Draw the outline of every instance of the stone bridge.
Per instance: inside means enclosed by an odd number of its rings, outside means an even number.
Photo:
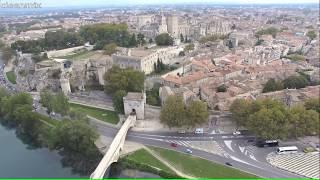
[[[120,156],[120,154],[123,148],[127,133],[130,128],[134,126],[136,119],[136,115],[130,115],[126,120],[116,135],[110,146],[108,150],[95,170],[91,175],[90,178],[93,179],[103,179],[104,175],[106,171],[112,163],[117,162]]]

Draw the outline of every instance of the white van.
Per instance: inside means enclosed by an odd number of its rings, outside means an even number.
[[[277,154],[286,154],[297,153],[298,152],[298,148],[295,146],[289,146],[287,147],[281,147],[277,148]]]
[[[203,134],[204,133],[204,129],[202,128],[196,128],[195,133],[196,134]]]

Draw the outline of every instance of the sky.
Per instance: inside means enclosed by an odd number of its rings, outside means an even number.
[[[304,3],[319,3],[319,0],[0,0],[0,2],[41,2],[43,8],[44,7],[56,7],[79,6],[87,6],[110,5],[121,5],[148,4],[164,4],[187,3],[207,3],[205,2],[213,3],[222,4],[220,3],[231,4],[253,4],[251,3],[258,4],[281,4]]]

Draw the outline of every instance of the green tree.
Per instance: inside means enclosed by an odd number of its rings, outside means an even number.
[[[153,39],[151,37],[149,40],[149,44],[152,44],[153,43]]]
[[[286,116],[285,112],[280,109],[276,108],[264,108],[251,115],[250,116],[248,120],[248,128],[258,136],[258,137],[266,139],[283,139],[287,138],[288,134],[288,127],[289,122]]]
[[[188,122],[186,119],[186,112],[184,104],[182,97],[178,96],[169,96],[165,102],[164,106],[162,107],[160,117],[161,123],[168,125],[170,128],[173,127],[180,127],[184,126],[188,124]]]
[[[50,91],[46,90],[42,90],[40,93],[40,102],[43,106],[47,108],[47,112],[50,113],[53,111],[54,106],[53,101],[54,101],[54,97],[52,93]]]
[[[279,31],[277,28],[273,27],[270,27],[266,29],[262,29],[256,32],[255,36],[258,38],[263,35],[266,34],[272,35],[274,39]]]
[[[313,110],[307,110],[301,105],[297,105],[288,110],[288,116],[290,120],[292,136],[296,138],[305,136],[310,135],[314,135],[314,133],[319,134],[319,128],[320,122],[319,117],[319,113]]]
[[[263,93],[276,91],[281,90],[284,88],[282,83],[272,78],[273,79],[269,79],[266,84],[265,83],[262,93],[263,91]]]
[[[58,92],[54,97],[53,102],[53,108],[55,112],[59,113],[64,116],[68,114],[70,108],[69,105],[68,98],[66,97],[62,91]]]
[[[200,125],[206,123],[208,120],[209,115],[208,110],[207,104],[203,102],[199,101],[193,101],[187,106],[186,111],[186,118],[188,121],[186,125],[189,127],[195,127],[196,125]]]
[[[116,52],[117,45],[115,43],[112,43],[105,45],[103,49],[104,49],[104,54],[109,55],[109,56]]]
[[[239,126],[245,126],[250,115],[250,108],[251,104],[249,101],[242,99],[237,99],[231,104],[230,109],[231,114],[232,112],[232,120],[236,123],[236,127],[238,130]]]
[[[155,41],[158,46],[168,46],[173,45],[173,38],[167,33],[163,33],[159,35],[157,37],[156,35]]]
[[[151,90],[147,91],[146,92],[146,98],[147,104],[155,106],[161,106],[161,101],[159,96],[159,92],[160,84],[155,84]]]
[[[304,77],[300,75],[301,76],[291,76],[284,80],[283,81],[284,88],[293,89],[298,89],[306,87],[309,83],[307,79]]]
[[[312,40],[316,38],[317,36],[316,32],[313,30],[309,31],[308,31],[306,35]]]
[[[87,124],[81,121],[64,121],[57,126],[57,127],[52,129],[48,134],[46,139],[46,143],[50,149],[59,150],[63,157],[62,161],[64,165],[72,166],[74,171],[79,172],[83,174],[87,174],[93,171],[102,157],[94,143],[98,137],[98,134]]]
[[[217,86],[217,92],[226,92],[228,87],[224,84],[222,86],[221,84],[218,88]]]
[[[320,99],[318,98],[313,98],[306,100],[304,105],[307,110],[314,110],[318,112],[319,114],[320,112]]]
[[[53,112],[53,111],[62,115],[67,115],[69,111],[70,107],[69,108],[68,98],[64,95],[63,91],[62,93],[61,91],[56,94],[54,94],[51,92],[47,90],[44,90],[40,92],[40,102],[43,106],[47,108],[48,113]]]
[[[136,35],[133,33],[131,36],[131,37],[129,41],[129,45],[130,47],[137,46],[137,42]]]
[[[124,110],[123,97],[126,96],[127,92],[123,90],[119,90],[115,92],[113,99],[113,105],[116,111],[117,112],[123,114],[124,114]]]
[[[184,42],[184,38],[183,34],[180,34],[180,41],[183,42]]]
[[[137,39],[137,43],[141,46],[142,46],[146,43],[145,38],[145,36],[143,34],[139,33],[138,32]]]
[[[121,69],[117,66],[113,66],[110,70],[107,71],[104,77],[105,81],[105,89],[106,93],[113,94],[118,90],[123,90],[127,92],[140,92],[144,90],[144,82],[145,76],[143,72],[136,71],[131,68],[125,69]]]
[[[188,51],[186,52],[194,50],[195,45],[192,43],[188,44],[186,47],[185,45],[184,51]]]

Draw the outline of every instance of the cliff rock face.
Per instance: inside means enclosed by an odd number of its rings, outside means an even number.
[[[60,84],[59,80],[61,72],[56,68],[46,68],[36,69],[33,61],[31,57],[31,55],[23,55],[18,58],[18,63],[15,70],[17,77],[16,82],[17,80],[17,87],[19,90],[26,91],[39,91],[45,88],[48,88],[53,90],[57,90],[60,88]]]

